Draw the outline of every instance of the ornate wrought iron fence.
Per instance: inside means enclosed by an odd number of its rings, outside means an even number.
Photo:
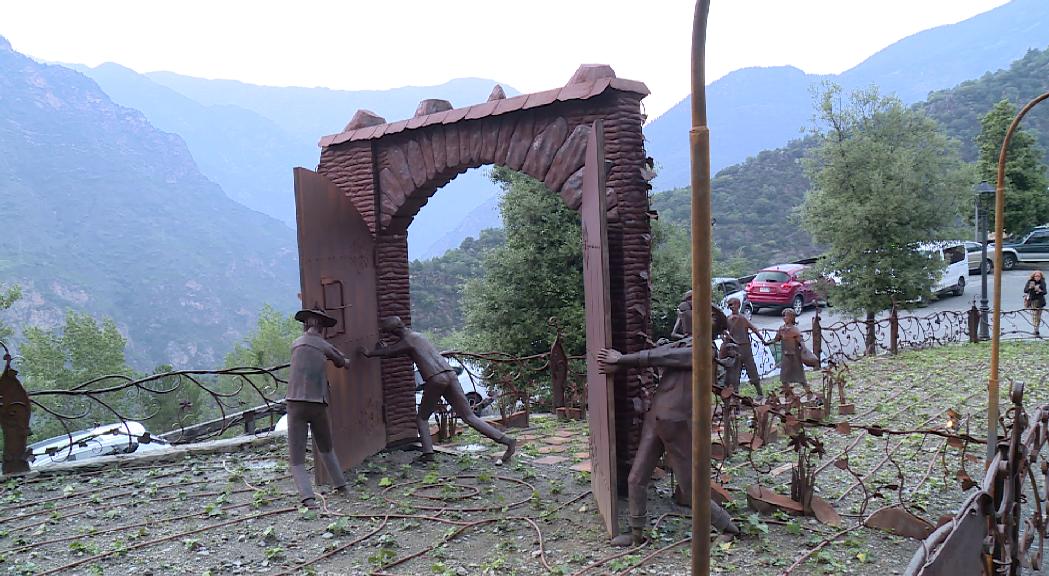
[[[1049,499],[1049,460],[1045,452],[1049,434],[1049,404],[1039,406],[1029,415],[1023,407],[1024,383],[1015,383],[1011,391],[1012,406],[1005,417],[1011,420],[977,491],[968,497],[953,517],[945,522],[921,543],[906,571],[907,576],[967,576],[1016,575],[1026,571],[1042,571]]]

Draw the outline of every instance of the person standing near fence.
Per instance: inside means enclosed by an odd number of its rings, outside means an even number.
[[[336,319],[317,309],[305,309],[295,313],[295,319],[303,323],[305,332],[293,342],[286,400],[288,419],[288,437],[290,472],[303,504],[308,507],[316,506],[315,496],[305,464],[305,456],[308,434],[311,430],[317,448],[316,461],[322,464],[331,479],[334,490],[345,493],[347,483],[340,463],[333,451],[332,430],[328,412],[329,386],[327,379],[327,362],[331,361],[336,367],[349,368],[349,359],[323,337],[324,329],[336,325]]]
[[[1024,287],[1024,302],[1025,308],[1031,309],[1033,327],[1032,334],[1037,337],[1040,337],[1040,325],[1042,310],[1045,306],[1046,302],[1046,283],[1042,272],[1035,270],[1030,276]]]

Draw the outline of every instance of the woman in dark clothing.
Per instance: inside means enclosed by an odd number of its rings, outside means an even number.
[[[1025,307],[1032,310],[1033,335],[1040,338],[1040,323],[1042,310],[1045,306],[1046,302],[1046,283],[1041,271],[1034,271],[1030,276],[1024,288],[1024,299]]]

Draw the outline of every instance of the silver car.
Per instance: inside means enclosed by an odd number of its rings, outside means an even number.
[[[970,274],[980,274],[980,262],[982,254],[982,244],[974,241],[963,241],[965,247],[969,270]],[[994,247],[993,243],[988,243],[987,270],[989,274],[993,271],[993,263]]]
[[[728,305],[729,300],[736,299],[741,302],[740,312],[745,318],[751,319],[753,312],[753,306],[748,297],[741,281],[737,278],[721,277],[716,277],[712,279],[712,296],[714,300],[719,303],[719,306],[727,315],[730,311]]]

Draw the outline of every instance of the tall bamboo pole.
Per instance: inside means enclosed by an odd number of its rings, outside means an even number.
[[[1002,252],[1004,217],[1005,171],[1007,152],[1011,139],[1021,120],[1035,105],[1049,98],[1049,91],[1026,104],[1018,113],[1010,125],[1003,139],[998,158],[995,204],[994,296],[993,324],[990,374],[988,387],[987,446],[985,467],[989,466],[994,456],[998,440],[999,400],[999,363],[1001,328],[1001,292]]]
[[[692,39],[691,94],[692,128],[690,132],[691,174],[692,287],[693,297],[692,331],[693,335],[692,424],[692,545],[692,576],[708,576],[710,567],[710,486],[712,373],[711,278],[711,197],[709,131],[707,127],[705,90],[705,45],[709,0],[698,0],[695,8]]]

